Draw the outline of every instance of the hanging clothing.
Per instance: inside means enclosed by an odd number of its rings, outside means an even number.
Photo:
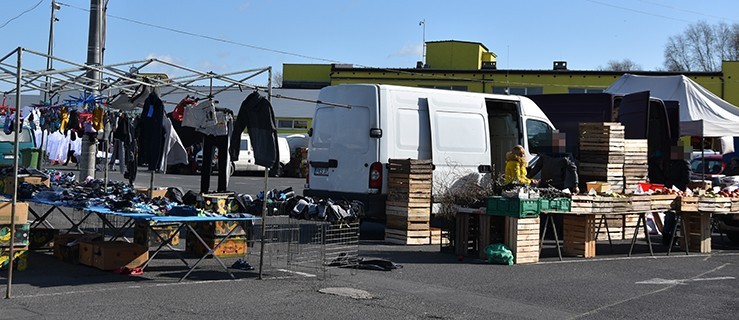
[[[205,100],[198,104],[184,107],[182,125],[186,127],[191,127],[199,131],[199,129],[210,127],[216,124],[216,114],[215,105],[212,100]]]
[[[173,128],[172,123],[169,118],[164,117],[164,132],[165,138],[162,153],[163,154],[161,163],[159,167],[159,170],[166,173],[167,166],[181,164],[187,164],[189,161],[187,152],[184,146],[183,146],[177,133]]]
[[[188,96],[184,98],[177,104],[172,113],[172,118],[174,121],[181,122],[183,121],[184,114],[184,110],[186,106],[191,106],[197,103],[197,101],[193,100]]]
[[[217,136],[205,135],[203,143],[203,155],[201,169],[201,193],[206,193],[210,191],[210,176],[213,158],[215,154],[218,155],[217,163],[218,177],[218,183],[217,192],[224,192],[228,190],[231,166],[230,167],[229,142],[229,135]],[[217,153],[213,152],[217,148]]]
[[[229,153],[236,159],[238,158],[241,132],[246,128],[250,138],[254,152],[255,164],[270,168],[274,165],[279,157],[277,145],[277,133],[273,108],[269,100],[263,97],[256,92],[252,92],[242,103],[237,118],[234,123],[234,133],[231,138],[232,142],[230,151]]]
[[[198,128],[195,130],[205,135],[217,136],[221,136],[228,135],[228,124],[233,122],[233,118],[232,115],[224,111],[216,111],[215,116],[216,122],[212,125]]]
[[[144,162],[148,163],[148,170],[156,170],[160,165],[162,157],[162,148],[164,140],[164,133],[163,122],[165,117],[163,103],[156,93],[152,91],[144,102],[144,106],[137,125],[137,130],[138,134],[137,138],[141,143],[141,147],[143,148]]]
[[[66,108],[62,108],[60,113],[60,117],[59,130],[63,132],[67,130],[69,122],[69,114]]]
[[[93,113],[92,120],[92,127],[98,132],[104,129],[104,119],[105,113],[102,107],[97,107],[93,110],[92,115]]]

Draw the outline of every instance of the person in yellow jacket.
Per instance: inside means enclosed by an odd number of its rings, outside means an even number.
[[[512,183],[527,184],[532,184],[532,179],[527,178],[527,167],[528,163],[525,156],[525,152],[523,146],[517,145],[510,151],[506,153],[505,172],[505,183],[508,184]]]

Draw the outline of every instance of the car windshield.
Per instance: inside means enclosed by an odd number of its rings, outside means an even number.
[[[694,159],[691,163],[691,171],[695,173],[717,174],[721,172],[722,168],[722,163],[721,159],[705,159],[705,164],[701,167],[702,162],[701,159]]]

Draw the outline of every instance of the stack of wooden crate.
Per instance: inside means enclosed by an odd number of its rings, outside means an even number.
[[[639,182],[645,182],[648,175],[648,144],[646,139],[625,139],[625,156],[624,165],[625,193],[632,193],[637,189]]]
[[[539,262],[540,244],[540,217],[522,219],[511,217],[505,217],[505,243],[512,251],[516,264],[535,263]]]
[[[579,127],[580,139],[580,163],[578,168],[580,181],[601,181],[608,182],[614,192],[623,192],[624,184],[624,171],[625,149],[624,126],[619,123],[613,122],[599,122],[597,123],[581,123]]]
[[[390,159],[388,167],[388,198],[386,204],[386,215],[385,242],[407,245],[432,244],[430,225],[432,181],[433,164],[431,160],[397,159]],[[441,234],[437,232],[434,236],[439,238],[432,242],[437,243],[441,241]]]

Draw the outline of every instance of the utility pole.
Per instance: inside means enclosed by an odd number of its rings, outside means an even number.
[[[51,56],[53,56],[54,44],[54,23],[60,20],[55,16],[55,11],[61,8],[59,4],[57,4],[55,0],[51,0],[51,11],[49,33],[48,50],[47,52],[49,56],[47,59],[47,71],[52,70],[53,66],[53,61]],[[46,79],[47,90],[50,90],[52,86],[52,81],[51,77],[47,76]],[[49,100],[48,91],[44,91],[44,101]]]
[[[90,5],[90,13],[87,58],[87,65],[97,67],[101,67],[101,49],[102,19],[103,11],[102,0],[91,0]],[[95,177],[95,161],[97,152],[96,139],[85,136],[82,139],[82,146],[80,164],[79,181],[84,181],[88,176]],[[101,73],[95,70],[88,70],[86,77],[92,87],[98,87],[101,80]],[[100,94],[98,89],[90,93],[94,95]]]
[[[424,19],[419,22],[419,26],[422,26],[423,33],[422,34],[422,61],[424,68],[426,64],[426,49],[425,32],[426,26],[425,19]]]

